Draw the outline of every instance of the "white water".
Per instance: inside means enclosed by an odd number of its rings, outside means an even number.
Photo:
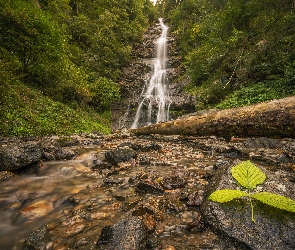
[[[138,107],[136,112],[134,121],[131,127],[132,129],[136,128],[140,125],[138,120],[143,119],[145,124],[140,124],[143,125],[148,125],[154,122],[163,122],[169,120],[169,110],[171,102],[167,89],[166,76],[167,47],[167,34],[168,28],[163,22],[162,18],[160,18],[159,21],[162,29],[162,33],[160,39],[159,37],[156,43],[157,45],[157,56],[154,63],[154,73],[151,78],[148,85],[146,90],[141,96],[142,99]]]

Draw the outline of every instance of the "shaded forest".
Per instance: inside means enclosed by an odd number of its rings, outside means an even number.
[[[186,90],[195,95],[197,102],[196,109],[223,108],[242,106],[295,94],[295,0],[270,1],[242,0],[158,0],[155,6],[148,0],[1,0],[0,5],[0,135],[24,135],[69,134],[95,130],[106,133],[110,132],[110,104],[121,96],[118,81],[122,67],[129,62],[133,44],[140,43],[148,26],[160,16],[164,16],[171,32],[177,35],[185,73],[182,77],[190,80]]]

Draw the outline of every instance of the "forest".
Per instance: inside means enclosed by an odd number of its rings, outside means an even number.
[[[197,102],[196,109],[221,108],[237,107],[288,96],[295,95],[295,0],[268,1],[246,0],[158,0],[155,5],[149,0],[0,0],[0,136],[27,135],[69,134],[96,130],[105,133],[110,133],[111,112],[110,107],[111,103],[120,98],[120,88],[118,82],[121,70],[130,60],[132,45],[142,42],[142,37],[149,26],[162,16],[170,27],[170,32],[178,37],[178,48],[182,57],[182,64],[185,69],[185,74],[179,77],[187,77],[190,81],[185,90],[195,95]]]

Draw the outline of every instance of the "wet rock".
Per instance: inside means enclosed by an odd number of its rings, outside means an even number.
[[[141,219],[140,219],[136,217],[130,217],[132,218],[123,219],[113,226],[113,235],[112,244],[111,242],[112,249],[129,250],[134,250],[145,249],[145,243],[146,235],[145,231],[144,224]]]
[[[18,169],[29,165],[35,163],[39,162],[42,158],[42,146],[40,142],[24,142],[22,143],[16,144],[12,144],[5,146],[0,146],[0,170],[5,170],[9,171]]]
[[[214,231],[227,239],[234,239],[239,246],[248,249],[260,250],[263,249],[284,249],[288,250],[295,249],[295,239],[294,235],[295,225],[295,214],[274,208],[254,200],[254,212],[255,224],[251,219],[251,208],[248,199],[237,199],[230,202],[220,204],[207,200],[203,203],[202,212],[207,222]],[[286,196],[294,200],[295,198],[294,192],[295,184],[285,178],[281,178],[282,172],[278,173],[270,171],[263,167],[259,167],[267,176],[267,181],[258,187],[258,191],[265,191]],[[230,172],[230,167],[218,173],[211,182],[211,186],[208,195],[216,190],[223,189],[240,189],[234,181]]]
[[[145,204],[141,204],[135,207],[132,211],[132,215],[134,216],[138,216],[151,215],[157,220],[161,220],[163,216],[163,214],[157,207],[147,203]]]
[[[244,142],[244,146],[247,148],[265,148],[276,149],[283,146],[282,145],[278,140],[265,137],[260,137],[256,138],[252,137],[253,138],[247,138]]]
[[[204,191],[202,190],[197,190],[199,191],[194,192],[190,194],[189,193],[187,204],[187,206],[192,207],[198,207],[203,203],[204,199]]]
[[[110,226],[104,226],[102,230],[99,238],[96,244],[99,246],[100,245],[104,245],[109,244],[113,237],[113,228]]]
[[[43,158],[46,160],[60,160],[64,159],[68,160],[73,158],[76,154],[73,150],[67,148],[63,148],[55,141],[48,141],[43,143]]]
[[[164,193],[164,189],[153,182],[149,180],[145,180],[140,182],[139,182],[137,186],[137,191],[141,193],[152,193],[159,194]]]
[[[24,244],[23,245],[23,250],[37,250],[46,249],[46,236],[48,233],[45,227],[40,228],[30,233],[25,240]]]
[[[120,178],[108,177],[110,178],[106,178],[102,181],[104,182],[104,186],[109,186],[122,184],[124,180],[125,179]]]
[[[176,175],[177,176],[173,176],[165,177],[161,180],[161,184],[164,188],[169,190],[174,189],[182,188],[186,186],[186,181],[185,179],[180,177]]]
[[[109,162],[109,163],[117,165],[118,163],[127,161],[133,158],[136,158],[137,156],[137,155],[136,151],[128,147],[123,147],[125,148],[119,147],[114,150],[109,151],[105,153],[105,161]]]
[[[9,171],[0,171],[0,181],[3,181],[11,178],[15,176],[15,174]]]
[[[129,142],[125,142],[121,144],[117,147],[123,147],[121,148],[127,147],[132,149],[136,151],[140,151],[142,150],[142,146],[139,144]]]
[[[156,151],[160,151],[162,149],[161,145],[155,143],[152,143],[142,146],[142,151],[145,152]]]
[[[78,234],[83,231],[83,230],[85,226],[83,222],[77,222],[67,228],[64,234],[65,237],[70,237]]]
[[[79,145],[79,142],[77,138],[67,137],[62,137],[58,139],[57,138],[57,143],[58,143],[60,147],[67,147]]]

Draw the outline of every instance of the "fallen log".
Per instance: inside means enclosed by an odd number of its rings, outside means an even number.
[[[178,119],[166,122],[151,125],[131,130],[132,132],[138,135],[156,134],[171,135],[184,135],[205,136],[212,135],[221,136],[225,138],[230,138],[233,136],[241,137],[258,136],[265,136],[275,138],[285,138],[283,137],[295,138],[295,96],[291,96],[283,99],[279,99],[271,101],[243,107],[221,110],[208,111],[201,115],[197,115],[182,119]]]

